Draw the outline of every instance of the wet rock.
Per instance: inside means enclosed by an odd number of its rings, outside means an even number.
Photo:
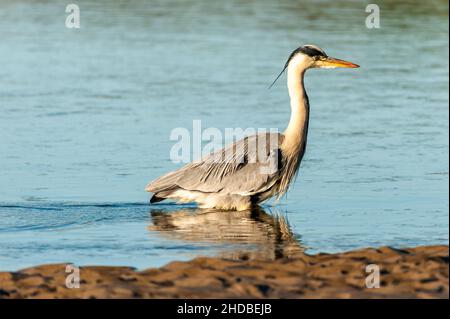
[[[395,249],[390,247],[370,248],[337,254],[297,255],[292,259],[279,259],[274,261],[244,260],[234,260],[218,258],[199,258],[186,262],[173,262],[164,267],[139,271],[129,267],[90,266],[80,268],[80,287],[71,289],[66,287],[66,264],[43,265],[29,268],[16,272],[0,272],[0,298],[449,298],[449,287],[448,246],[431,246],[403,249]],[[366,267],[369,263],[379,265],[381,288],[366,288]]]

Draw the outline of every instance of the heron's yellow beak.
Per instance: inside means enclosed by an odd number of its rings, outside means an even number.
[[[359,65],[343,60],[338,59],[336,58],[328,57],[323,60],[316,61],[315,65],[321,68],[357,68],[360,66]]]

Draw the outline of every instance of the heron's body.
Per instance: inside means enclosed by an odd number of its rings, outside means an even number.
[[[200,207],[233,210],[245,210],[274,196],[280,197],[287,191],[290,184],[295,177],[306,149],[309,115],[309,102],[304,86],[304,74],[307,69],[321,64],[313,57],[322,56],[323,67],[330,66],[325,64],[325,58],[329,59],[322,50],[314,46],[304,46],[293,52],[285,66],[287,70],[287,82],[291,107],[291,115],[289,123],[284,133],[267,133],[249,136],[203,158],[199,161],[188,164],[180,169],[162,176],[149,184],[145,190],[154,193],[151,202],[156,202],[166,199],[174,199],[181,203],[188,202],[197,202]],[[349,63],[341,60],[332,59],[341,63]]]

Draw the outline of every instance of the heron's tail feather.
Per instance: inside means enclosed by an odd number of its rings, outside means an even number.
[[[179,174],[176,170],[175,172],[171,172],[167,174],[160,177],[148,184],[145,190],[154,193],[150,200],[150,203],[156,203],[164,200],[171,197],[171,194],[176,191],[180,188],[177,184],[178,176]]]
[[[155,195],[152,196],[150,200],[150,202],[151,204],[159,202],[164,200],[167,198],[161,197],[160,197],[155,194]]]
[[[158,178],[147,185],[145,189],[148,192],[157,193],[162,191],[171,190],[172,190],[178,187],[176,183],[178,179],[178,173],[176,170],[175,172],[171,172]]]

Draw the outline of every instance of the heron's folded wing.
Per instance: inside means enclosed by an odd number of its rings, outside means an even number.
[[[236,142],[203,158],[200,162],[188,164],[177,172],[176,185],[187,190],[230,194],[251,195],[269,189],[277,180],[281,158],[281,152],[279,148],[281,134],[275,133],[268,133],[250,136]]]

